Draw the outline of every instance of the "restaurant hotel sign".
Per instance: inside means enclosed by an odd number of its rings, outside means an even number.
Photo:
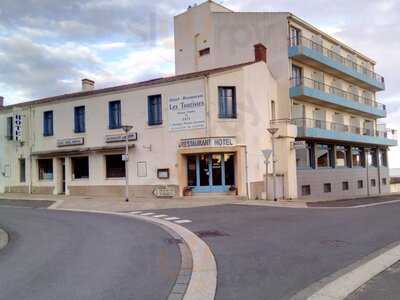
[[[182,139],[179,144],[179,148],[188,148],[207,147],[222,147],[235,146],[236,144],[236,138],[234,137],[207,137],[203,138],[200,138]]]
[[[168,110],[169,130],[172,131],[186,130],[197,129],[201,129],[206,127],[205,114],[205,100],[203,94],[198,94],[194,95],[176,96],[169,97],[168,102]]]

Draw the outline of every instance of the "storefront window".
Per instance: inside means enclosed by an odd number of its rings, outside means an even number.
[[[309,168],[311,167],[310,160],[311,156],[312,157],[310,148],[308,144],[305,145],[307,146],[303,149],[296,149],[296,165],[298,169],[302,169]]]
[[[352,166],[355,167],[363,167],[364,163],[364,152],[362,148],[358,147],[352,147],[351,151],[352,161]]]
[[[39,159],[38,162],[38,166],[39,180],[53,180],[53,160],[51,159]]]
[[[386,167],[388,166],[387,159],[387,150],[385,149],[380,149],[379,151],[379,155],[380,165]]]
[[[187,163],[188,181],[188,186],[195,186],[197,185],[197,181],[196,162],[196,156],[189,156],[187,159]]]
[[[109,178],[124,178],[125,176],[125,163],[122,159],[122,154],[117,154],[119,155],[107,155],[105,156],[106,162],[106,177]]]
[[[331,167],[331,159],[330,151],[331,153],[331,148],[329,145],[323,144],[316,144],[316,154],[317,166],[318,168]]]
[[[336,167],[345,167],[348,165],[347,154],[347,148],[344,146],[336,146]]]
[[[378,160],[377,155],[377,149],[370,149],[368,153],[368,165],[373,167],[377,167],[377,161],[378,163],[377,158]]]
[[[86,155],[86,157],[75,157],[71,158],[72,172],[72,178],[75,179],[88,179],[89,177],[89,159]]]

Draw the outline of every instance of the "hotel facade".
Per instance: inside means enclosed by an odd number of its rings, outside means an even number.
[[[394,132],[378,121],[386,116],[386,106],[377,101],[376,93],[385,89],[384,78],[374,72],[374,61],[290,13],[234,12],[209,0],[175,17],[175,76],[95,90],[94,81],[82,79],[82,91],[8,106],[0,106],[0,192],[81,195],[123,196],[125,186],[125,143],[127,137],[129,148],[128,162],[129,194],[136,197],[204,195],[211,193],[231,194],[246,198],[272,198],[272,157],[264,158],[263,150],[272,149],[272,138],[267,129],[276,128],[278,132],[274,135],[276,180],[276,197],[289,199],[304,198],[327,199],[347,198],[390,193],[387,150],[398,143]],[[128,136],[120,129],[124,125],[134,126]]]

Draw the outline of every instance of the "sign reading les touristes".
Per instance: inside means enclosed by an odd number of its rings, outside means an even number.
[[[171,96],[168,100],[168,127],[170,131],[190,130],[197,129],[201,129],[206,127],[205,114],[205,99],[203,94],[197,94],[193,95]]]

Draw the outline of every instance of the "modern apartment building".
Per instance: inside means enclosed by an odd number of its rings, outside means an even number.
[[[94,82],[83,79],[81,92],[41,99],[10,106],[2,106],[0,112],[0,170],[0,192],[106,195],[122,195],[125,182],[123,125],[135,126],[129,136],[129,192],[138,197],[162,194],[166,190],[181,196],[190,191],[194,193],[229,193],[251,198],[272,197],[272,157],[268,159],[267,173],[262,150],[273,148],[267,128],[277,128],[275,142],[276,148],[277,196],[292,199],[300,197],[341,198],[389,193],[389,183],[387,153],[389,146],[398,145],[393,132],[377,121],[386,116],[386,107],[376,101],[376,92],[385,89],[384,79],[374,72],[374,61],[291,14],[282,12],[234,12],[210,0],[174,17],[175,34],[176,76],[102,89],[94,89]]]

